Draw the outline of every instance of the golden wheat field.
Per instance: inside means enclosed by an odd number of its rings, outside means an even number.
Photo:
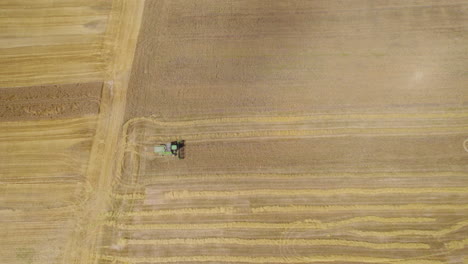
[[[0,9],[0,264],[66,264],[239,263],[292,264],[309,263],[468,264],[468,0],[43,0],[1,0]],[[184,159],[157,154],[155,146],[184,139]]]

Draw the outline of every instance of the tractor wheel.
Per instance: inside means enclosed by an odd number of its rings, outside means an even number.
[[[179,159],[184,159],[185,157],[185,146],[183,146],[179,149],[178,154]]]

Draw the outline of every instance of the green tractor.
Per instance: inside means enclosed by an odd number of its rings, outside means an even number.
[[[154,147],[154,152],[160,156],[175,156],[179,158],[180,159],[184,159],[185,157],[185,140],[181,140],[179,141],[173,141],[169,143],[159,145]]]

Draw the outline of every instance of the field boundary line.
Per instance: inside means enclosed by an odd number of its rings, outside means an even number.
[[[312,130],[308,129],[300,130],[256,130],[236,132],[203,133],[193,134],[177,134],[174,136],[159,135],[151,137],[151,140],[156,141],[167,141],[175,138],[189,140],[193,142],[197,142],[211,140],[229,139],[232,138],[236,139],[255,138],[292,138],[296,137],[300,138],[309,137],[321,137],[344,136],[356,136],[363,135],[370,136],[375,135],[379,136],[404,135],[440,135],[464,133],[468,133],[468,126],[453,126],[451,127],[422,127],[400,128],[343,128],[337,129],[333,128],[323,129],[316,129]]]
[[[319,220],[311,219],[306,219],[301,221],[277,223],[263,222],[228,222],[184,224],[120,224],[115,221],[107,221],[107,225],[110,226],[116,227],[123,230],[166,230],[170,229],[189,230],[212,229],[231,229],[242,228],[265,229],[328,229],[351,224],[365,222],[390,223],[432,223],[437,220],[433,218],[423,217],[387,217],[366,216],[362,217],[355,217],[348,219],[332,222],[323,222]]]
[[[276,206],[263,206],[255,207],[251,208],[252,213],[274,213],[287,212],[291,213],[296,212],[323,212],[338,211],[371,210],[381,211],[388,210],[456,210],[468,210],[468,204],[405,204],[401,205],[393,204],[382,204],[380,205],[322,205],[324,206],[316,205],[298,205]]]
[[[183,256],[161,257],[126,257],[106,255],[101,255],[102,260],[113,262],[136,263],[169,263],[192,262],[214,262],[221,263],[225,262],[244,263],[282,263],[286,264],[303,263],[326,262],[345,262],[368,263],[386,263],[409,264],[445,264],[445,262],[436,260],[426,260],[422,259],[414,260],[398,259],[378,257],[358,256],[334,255],[299,256],[289,257],[285,256],[277,257],[261,257],[239,256]]]
[[[212,207],[210,208],[192,208],[170,209],[154,210],[148,211],[150,210],[144,211],[126,211],[120,214],[121,217],[133,217],[137,216],[141,217],[146,216],[164,216],[177,215],[186,214],[193,215],[216,214],[234,214],[238,212],[237,208],[233,207]]]
[[[282,196],[301,195],[324,196],[329,196],[345,194],[371,195],[390,194],[411,194],[434,193],[468,194],[468,187],[459,187],[423,188],[414,187],[410,188],[350,188],[328,189],[258,189],[246,190],[224,191],[190,191],[186,190],[178,191],[169,191],[164,193],[164,198],[169,199],[205,198],[240,196]]]
[[[437,230],[408,230],[386,231],[372,231],[352,230],[348,231],[351,233],[362,236],[406,236],[415,235],[424,236],[441,237],[459,230],[467,226],[468,226],[468,220],[464,220],[457,223],[456,224],[446,228]]]
[[[352,240],[334,239],[253,239],[231,238],[215,238],[196,238],[198,239],[188,238],[160,239],[150,239],[146,240],[132,239],[124,239],[118,244],[127,245],[197,245],[218,244],[216,245],[225,244],[233,244],[251,246],[261,246],[265,245],[270,246],[286,246],[290,245],[299,246],[335,246],[360,247],[374,249],[430,249],[430,244],[414,242],[410,243],[402,243],[398,242],[392,243],[376,243]]]
[[[161,121],[155,118],[149,117],[140,117],[132,119],[132,122],[148,121],[151,123],[165,127],[170,126],[174,127],[187,126],[193,126],[205,124],[228,123],[277,123],[286,122],[291,123],[296,122],[318,120],[348,120],[353,119],[358,120],[381,119],[389,119],[406,118],[410,119],[419,118],[431,119],[444,118],[464,118],[468,117],[468,112],[435,112],[433,113],[393,113],[371,114],[325,114],[303,115],[277,116],[260,116],[238,117],[215,118],[207,119],[202,119],[183,121]]]
[[[112,6],[108,19],[106,32],[102,48],[103,52],[108,55],[109,63],[105,73],[106,82],[104,84],[99,115],[98,129],[94,138],[88,169],[86,175],[90,190],[89,198],[83,209],[78,216],[80,220],[77,224],[71,240],[65,247],[66,255],[62,257],[62,264],[98,263],[99,259],[98,244],[103,234],[103,223],[106,211],[110,205],[112,188],[115,178],[115,167],[121,165],[115,163],[115,156],[119,149],[119,141],[124,121],[127,91],[142,17],[145,0],[112,0]]]
[[[142,180],[141,184],[147,185],[156,184],[160,182],[180,180],[204,180],[227,179],[247,179],[251,178],[266,179],[287,179],[305,177],[309,178],[314,177],[314,178],[331,177],[363,177],[361,178],[370,177],[374,178],[377,177],[393,177],[397,178],[410,177],[436,177],[440,176],[447,177],[468,177],[468,172],[457,171],[451,172],[446,171],[442,172],[362,172],[350,173],[346,172],[340,173],[341,172],[331,173],[253,173],[229,174],[192,174],[170,175],[148,174],[143,174],[140,176],[154,176],[154,178]]]
[[[406,210],[414,211],[417,210],[468,210],[468,204],[409,204],[399,205],[384,204],[380,205],[309,205],[268,206],[265,206],[249,208],[249,213],[258,214],[287,212],[288,213],[306,213],[311,212],[315,213],[322,212],[366,210],[371,211]],[[224,214],[228,215],[233,214],[241,214],[246,212],[244,207],[218,206],[217,207],[197,208],[164,209],[156,210],[130,211],[124,211],[118,214],[119,217],[129,217],[160,216],[191,215],[216,214]],[[108,214],[108,216],[115,216],[115,214]]]

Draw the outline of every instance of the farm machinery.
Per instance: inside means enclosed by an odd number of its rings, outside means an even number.
[[[185,157],[185,140],[182,140],[178,141],[174,141],[167,143],[158,145],[154,147],[154,153],[158,154],[160,156],[172,156],[177,157],[180,159],[184,159]]]

